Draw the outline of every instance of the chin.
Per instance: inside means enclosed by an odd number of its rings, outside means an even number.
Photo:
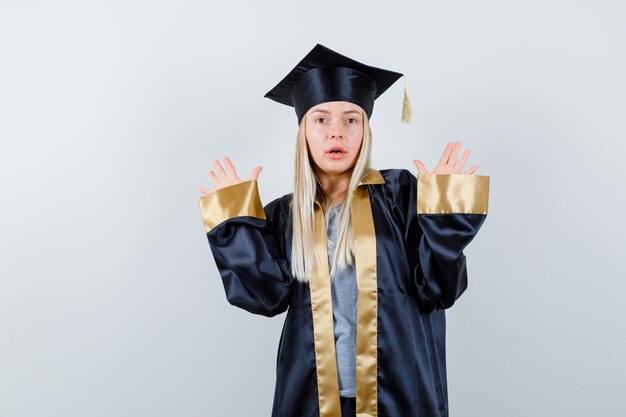
[[[341,174],[351,170],[353,166],[354,165],[345,165],[341,164],[343,165],[325,166],[321,167],[322,171],[323,171],[328,174]]]
[[[334,161],[323,157],[319,163],[312,160],[315,164],[319,170],[326,174],[331,175],[335,175],[342,174],[346,172],[350,172],[356,164],[356,160],[348,162],[349,161]]]

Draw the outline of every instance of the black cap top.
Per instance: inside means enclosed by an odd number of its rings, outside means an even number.
[[[370,118],[373,110],[374,100],[387,90],[394,82],[400,78],[403,74],[366,65],[338,53],[318,43],[296,66],[289,74],[264,96],[280,103],[295,107],[299,123],[310,108],[320,103],[332,101],[347,101],[359,105]]]

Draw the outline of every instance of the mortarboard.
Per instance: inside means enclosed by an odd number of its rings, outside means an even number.
[[[359,105],[366,113],[369,119],[372,113],[375,99],[385,92],[392,84],[400,78],[403,74],[363,64],[336,52],[318,43],[277,85],[264,96],[278,102],[295,108],[299,123],[310,108],[320,103],[332,101],[347,101]],[[411,120],[410,108],[405,85],[402,118],[403,123]]]

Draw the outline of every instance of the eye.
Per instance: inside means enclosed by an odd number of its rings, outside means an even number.
[[[322,122],[326,119],[322,117],[319,117],[315,119],[315,122],[320,123],[324,123]]]
[[[358,121],[358,119],[354,118],[349,118],[348,121],[348,123],[353,124],[357,123]]]

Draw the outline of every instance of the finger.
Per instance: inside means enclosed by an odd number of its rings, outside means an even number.
[[[238,178],[235,168],[231,161],[228,157],[224,157],[224,163],[226,167],[228,174]]]
[[[450,156],[450,153],[452,149],[453,144],[452,143],[448,143],[440,159],[439,164],[446,164]]]
[[[465,173],[465,174],[472,175],[478,169],[478,165],[476,164],[473,165],[473,166],[468,169]]]
[[[417,160],[413,160],[413,162],[416,166],[420,175],[428,175],[429,173],[426,167],[421,161],[416,159]]]
[[[222,178],[225,178],[227,176],[222,166],[218,160],[214,160],[213,162],[217,172]]]
[[[201,193],[206,194],[213,192],[211,190],[204,187],[200,187],[199,190]]]
[[[455,168],[456,172],[460,172],[463,168],[467,161],[470,155],[470,151],[468,150],[466,150],[463,154],[459,162],[455,164]]]
[[[448,162],[454,165],[456,162],[459,150],[461,146],[461,142],[455,142],[452,148]]]
[[[262,166],[258,166],[252,170],[248,178],[248,180],[257,180],[258,178],[258,176],[263,167]]]
[[[209,170],[209,172],[208,174],[210,178],[214,185],[218,185],[221,181],[215,174],[213,170]]]

